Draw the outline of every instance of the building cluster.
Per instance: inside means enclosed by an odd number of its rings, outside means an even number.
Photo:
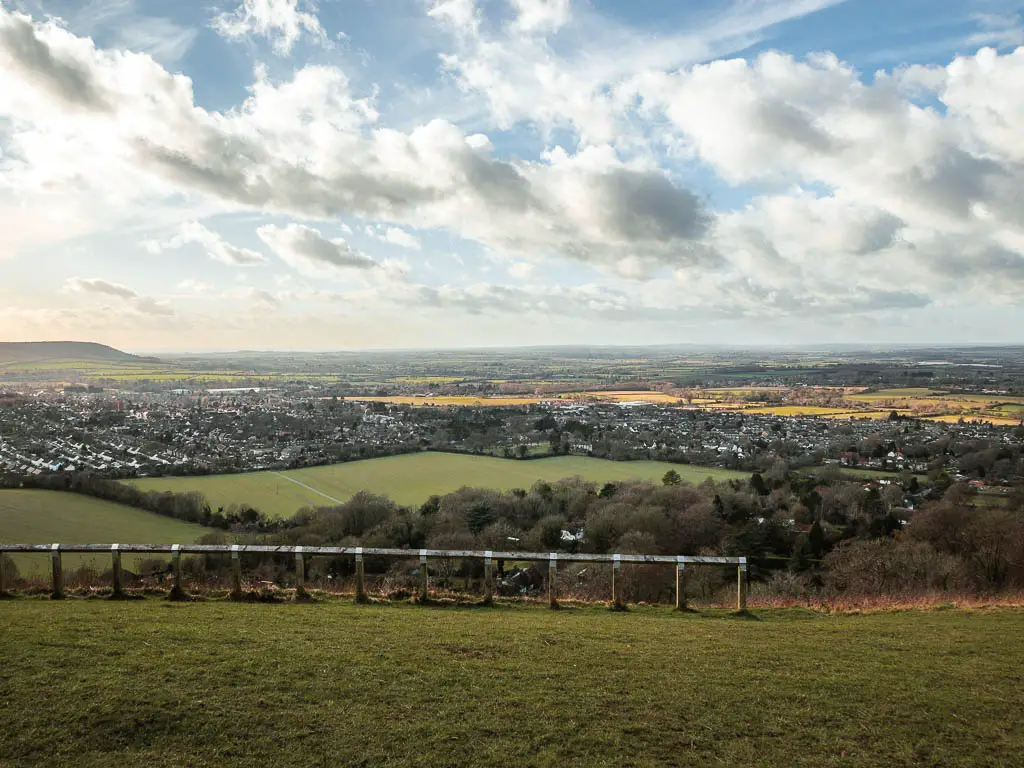
[[[214,473],[295,468],[426,449],[456,451],[520,458],[543,454],[577,454],[621,460],[655,459],[762,472],[781,461],[792,467],[833,464],[859,468],[920,473],[943,470],[954,476],[1006,477],[1018,474],[1022,429],[981,424],[955,424],[918,420],[881,421],[742,413],[630,403],[582,403],[561,400],[527,406],[413,408],[409,406],[344,400],[307,389],[141,393],[36,392],[7,397],[0,401],[0,471],[21,474],[87,471],[114,477]]]

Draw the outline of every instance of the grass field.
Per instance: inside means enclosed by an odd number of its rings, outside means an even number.
[[[282,472],[265,472],[197,477],[137,479],[130,482],[144,490],[201,491],[213,506],[227,506],[233,503],[247,503],[270,515],[289,516],[305,505],[323,506],[335,503],[332,499],[345,500],[361,490],[384,494],[401,504],[420,504],[433,494],[445,494],[466,485],[499,489],[528,488],[538,480],[552,481],[577,476],[601,483],[637,479],[659,481],[668,469],[675,469],[685,481],[698,483],[710,476],[718,480],[749,477],[749,473],[660,462],[616,462],[586,457],[558,457],[525,461],[442,453],[419,453]]]
[[[99,543],[192,543],[208,531],[204,528],[125,506],[76,494],[39,490],[0,490],[0,541],[7,543],[27,543],[32,544],[56,542],[70,544]],[[47,555],[22,554],[13,556],[21,575],[41,575],[48,572],[49,562]],[[64,569],[69,572],[86,564],[105,569],[109,568],[110,556],[97,557],[83,554],[63,554]],[[123,559],[124,567],[132,571],[136,562],[135,556],[125,555]]]
[[[715,611],[681,615],[659,607],[615,613],[597,607],[554,610],[505,604],[488,609],[342,603],[282,604],[50,601],[25,598],[0,602],[0,766],[195,766],[558,766],[1016,766],[1024,752],[1024,681],[1018,661],[1024,656],[1024,610],[934,611],[835,617],[798,610],[756,611],[750,619]]]

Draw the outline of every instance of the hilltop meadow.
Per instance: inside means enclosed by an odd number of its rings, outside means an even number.
[[[682,614],[662,608],[635,607],[627,613],[579,607],[555,611],[506,603],[489,609],[354,604],[330,600],[306,604],[168,603],[160,601],[42,600],[0,601],[0,732],[3,738],[0,766],[75,766],[79,768],[190,766],[454,766],[477,765],[583,766],[736,765],[789,766],[1008,766],[1024,752],[1024,684],[1018,660],[1024,655],[1024,611],[1011,609],[830,616],[803,610],[759,611],[740,617],[721,610]]]

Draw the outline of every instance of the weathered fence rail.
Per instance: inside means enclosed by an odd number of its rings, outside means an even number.
[[[295,558],[297,592],[305,594],[305,558],[321,556],[354,556],[356,569],[356,599],[363,602],[366,598],[363,561],[365,556],[418,559],[420,564],[419,598],[425,602],[428,596],[430,559],[478,559],[484,562],[484,601],[490,603],[494,597],[493,560],[549,562],[548,598],[552,607],[557,606],[556,575],[559,562],[605,563],[612,565],[612,602],[617,608],[622,606],[620,591],[616,587],[616,576],[622,564],[659,564],[675,566],[676,572],[676,608],[686,609],[686,565],[737,565],[737,610],[746,610],[747,557],[702,556],[684,555],[670,556],[656,555],[418,549],[355,547],[330,547],[251,545],[157,544],[54,544],[0,544],[0,553],[49,553],[51,558],[51,576],[54,596],[63,596],[62,553],[110,553],[114,595],[123,594],[122,554],[171,554],[174,581],[171,594],[183,594],[181,559],[182,554],[230,554],[232,564],[233,596],[242,595],[241,555],[247,553],[291,556]],[[7,582],[4,562],[0,557],[0,594],[5,591]]]

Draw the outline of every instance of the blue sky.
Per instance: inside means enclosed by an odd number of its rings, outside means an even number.
[[[221,0],[215,4],[145,0],[0,0],[0,335],[11,339],[80,338],[137,350],[474,346],[565,343],[1021,342],[1024,271],[1024,88],[1024,21],[1019,4],[997,0],[949,2],[854,0],[589,0]]]

